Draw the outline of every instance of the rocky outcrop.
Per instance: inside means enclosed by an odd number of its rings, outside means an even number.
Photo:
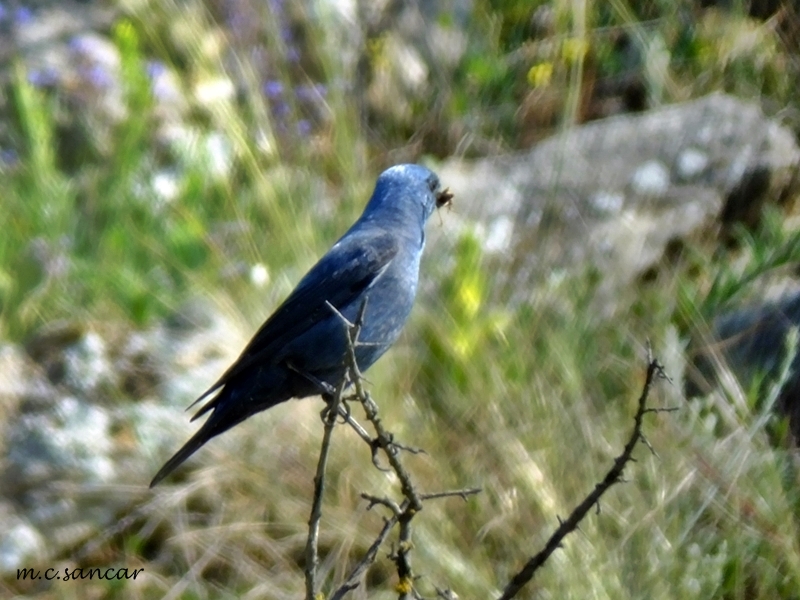
[[[792,339],[792,331],[797,332],[800,327],[800,286],[795,285],[793,290],[782,294],[779,298],[751,304],[720,315],[712,322],[710,334],[705,340],[696,339],[691,351],[692,365],[687,373],[687,396],[705,395],[718,386],[729,374],[733,374],[743,390],[751,390],[754,384],[758,384],[759,405],[751,408],[763,410],[765,401],[772,401],[779,413],[788,417],[790,434],[795,444],[800,441],[800,348],[796,339]]]
[[[193,429],[186,416],[185,407],[195,398],[204,382],[209,384],[231,358],[223,349],[243,341],[232,334],[237,329],[215,312],[195,305],[144,331],[112,332],[86,325],[59,322],[44,328],[23,348],[10,344],[0,345],[0,415],[1,419],[0,518],[4,533],[0,538],[0,573],[9,573],[30,563],[69,553],[78,555],[93,540],[119,526],[119,517],[133,510],[159,462],[185,440]]]
[[[694,236],[714,235],[731,222],[755,223],[765,203],[779,202],[796,188],[800,152],[791,132],[772,119],[765,117],[758,105],[718,93],[698,100],[635,115],[618,116],[571,129],[535,146],[528,152],[469,161],[451,158],[439,167],[440,178],[456,192],[455,209],[445,221],[446,237],[453,237],[447,228],[476,227],[483,231],[487,250],[501,257],[518,296],[526,294],[555,269],[596,268],[601,277],[600,292],[606,314],[615,308],[609,304],[615,292],[658,264],[668,246]]]

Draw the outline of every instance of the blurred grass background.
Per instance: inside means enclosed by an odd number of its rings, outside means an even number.
[[[0,162],[0,339],[19,343],[53,321],[72,320],[143,329],[199,296],[209,298],[242,329],[230,335],[246,339],[314,261],[359,214],[380,169],[399,160],[420,160],[434,167],[449,155],[474,156],[525,147],[551,133],[603,115],[588,91],[600,79],[624,80],[633,63],[639,76],[626,97],[626,111],[684,100],[720,90],[756,100],[799,132],[797,22],[749,15],[744,1],[707,8],[699,2],[576,2],[474,1],[466,15],[440,16],[440,25],[464,28],[468,48],[451,74],[431,78],[430,96],[412,104],[401,119],[365,109],[358,80],[328,27],[322,3],[123,0],[109,34],[119,52],[123,114],[104,135],[69,137],[63,127],[64,98],[40,85],[20,60],[9,69],[3,99],[11,117],[2,132],[16,149]],[[423,490],[483,486],[477,499],[430,502],[416,520],[414,560],[423,593],[434,596],[433,586],[451,587],[463,598],[491,598],[603,475],[626,441],[644,373],[644,343],[649,338],[677,384],[658,387],[652,403],[680,407],[680,412],[649,417],[645,429],[658,458],[640,447],[625,484],[616,487],[546,566],[523,598],[800,598],[799,488],[792,450],[775,441],[776,424],[752,391],[735,387],[687,403],[680,388],[687,332],[700,327],[763,273],[800,260],[797,236],[777,213],[724,248],[698,248],[658,280],[628,290],[617,300],[626,318],[610,322],[586,310],[601,273],[570,274],[536,290],[529,302],[511,308],[496,290],[478,240],[469,234],[454,242],[453,257],[426,256],[422,278],[437,281],[422,294],[400,344],[368,374],[385,421],[401,441],[426,450],[405,460]],[[49,586],[5,580],[9,594],[37,598],[295,598],[302,588],[302,554],[320,428],[315,401],[280,405],[211,445],[193,478],[151,493],[128,489],[136,507],[81,564],[144,566],[147,577],[123,584],[75,582]],[[326,582],[338,582],[373,539],[381,523],[378,509],[366,513],[359,492],[390,493],[395,483],[371,466],[368,454],[349,431],[337,432],[321,538]],[[392,565],[383,554],[354,598],[394,598]],[[162,77],[172,77],[184,100],[180,132],[163,112]],[[385,36],[364,31],[363,61],[377,71],[389,49]]]

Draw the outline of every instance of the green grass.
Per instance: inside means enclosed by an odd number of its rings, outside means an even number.
[[[397,347],[368,374],[383,420],[400,441],[427,451],[404,460],[423,491],[482,486],[476,498],[431,501],[415,520],[413,561],[423,593],[433,598],[434,586],[451,587],[463,598],[491,598],[603,476],[626,441],[643,379],[647,338],[676,382],[657,386],[651,403],[680,410],[647,417],[644,432],[658,456],[639,446],[626,477],[551,559],[522,598],[800,599],[799,489],[793,452],[773,442],[776,425],[750,391],[733,386],[689,402],[680,393],[686,340],[717,312],[742,300],[765,273],[788,268],[800,259],[800,239],[777,214],[768,214],[758,232],[739,231],[737,244],[710,257],[708,247],[688,248],[680,261],[618,296],[621,317],[608,321],[590,311],[598,273],[574,273],[514,307],[494,290],[494,266],[470,233],[453,242],[449,259],[426,255],[422,276],[438,283],[420,297],[411,322]],[[155,57],[173,65],[189,98],[196,82],[223,76],[231,62],[212,42],[221,32],[202,3],[144,3],[117,23],[111,35],[121,54],[126,118],[112,126],[109,149],[81,145],[74,168],[65,167],[56,145],[61,99],[30,84],[24,67],[17,64],[9,90],[21,161],[0,171],[0,340],[22,342],[46,324],[59,319],[101,323],[120,330],[151,326],[197,296],[209,297],[236,322],[248,324],[247,335],[359,213],[390,150],[406,143],[391,127],[362,132],[353,105],[334,84],[324,102],[329,116],[311,138],[281,136],[253,73],[243,97],[191,106],[188,118],[195,142],[165,150],[156,144],[159,121],[147,74],[147,61]],[[321,427],[317,402],[288,402],[248,421],[204,450],[190,481],[149,492],[131,489],[133,522],[103,545],[103,563],[145,569],[146,578],[124,587],[97,583],[26,590],[6,578],[5,585],[36,598],[68,598],[79,591],[95,597],[295,598],[301,595],[303,548]],[[574,110],[584,41],[607,73],[620,70],[607,32],[627,28],[644,41],[660,39],[673,57],[668,72],[649,70],[648,88],[668,102],[723,89],[795,110],[789,58],[769,29],[739,14],[710,11],[688,24],[671,13],[673,3],[651,2],[640,15],[624,2],[590,3],[582,16],[560,7],[555,17],[557,44],[532,44],[513,57],[528,16],[517,3],[478,2],[466,59],[456,70],[443,117],[458,126],[468,123],[495,147],[516,146],[514,110],[533,85],[530,68],[547,62],[553,70],[550,84]],[[361,441],[344,428],[336,430],[322,530],[323,578],[329,589],[370,544],[382,523],[379,507],[368,512],[358,493],[395,494],[393,479],[375,469]],[[347,77],[320,23],[302,13],[320,45],[314,67],[328,84]],[[383,553],[368,575],[366,598],[395,598],[393,568]],[[215,174],[207,148],[212,135],[221,136],[232,163],[224,175]],[[165,200],[151,184],[166,168],[178,173],[176,195]],[[281,58],[277,75],[290,86],[300,76]],[[267,268],[269,283],[258,288],[249,276],[257,264]],[[749,31],[753,47],[745,53],[734,42]],[[560,118],[570,124],[576,111],[566,108]],[[424,106],[414,117],[425,123]]]

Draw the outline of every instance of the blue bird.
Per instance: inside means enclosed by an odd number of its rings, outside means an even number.
[[[149,487],[156,485],[208,441],[257,413],[290,399],[327,393],[340,382],[345,373],[346,335],[342,319],[332,311],[329,303],[351,322],[356,321],[362,303],[367,299],[356,355],[359,370],[365,371],[396,341],[412,307],[417,287],[420,260],[425,240],[424,227],[435,208],[450,204],[452,195],[447,188],[442,191],[438,175],[419,165],[396,165],[379,175],[373,194],[360,218],[309,271],[287,298],[264,323],[237,359],[212,386],[199,397],[193,405],[218,391],[193,417],[192,421],[212,410],[203,425],[189,440],[155,475]]]

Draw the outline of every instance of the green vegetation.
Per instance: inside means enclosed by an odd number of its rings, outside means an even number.
[[[62,98],[36,85],[20,61],[6,89],[17,158],[0,163],[0,340],[20,342],[54,319],[102,322],[121,329],[151,326],[197,296],[206,296],[254,328],[360,211],[377,173],[416,130],[427,132],[410,158],[431,163],[449,154],[513,148],[582,119],[586,77],[611,76],[631,69],[621,37],[642,49],[636,67],[649,101],[664,104],[720,90],[763,100],[768,112],[797,115],[798,58],[773,27],[735,11],[699,8],[691,2],[626,2],[554,3],[538,31],[532,32],[530,3],[522,1],[475,1],[469,20],[467,48],[451,79],[431,87],[448,101],[437,105],[435,131],[429,123],[430,102],[412,103],[411,125],[378,120],[363,129],[356,105],[347,95],[341,54],[319,15],[291,6],[288,14],[236,37],[233,24],[217,25],[213,9],[197,1],[175,3],[128,1],[110,36],[120,54],[124,117],[112,123],[103,141],[86,134],[64,150]],[[679,262],[616,299],[624,316],[608,322],[589,309],[598,274],[574,274],[548,283],[527,302],[512,307],[493,287],[494,274],[476,237],[466,233],[447,260],[426,256],[422,278],[439,277],[434,292],[423,293],[400,345],[368,374],[385,423],[401,441],[427,451],[405,459],[423,491],[482,485],[484,493],[466,502],[455,499],[429,503],[416,521],[414,563],[421,591],[433,598],[433,585],[453,588],[461,598],[491,598],[603,475],[626,440],[643,376],[645,340],[650,339],[676,385],[660,384],[651,402],[681,410],[649,417],[644,430],[658,457],[640,447],[625,484],[616,487],[536,579],[525,598],[800,599],[800,483],[792,451],[774,441],[780,425],[750,391],[732,385],[704,399],[685,401],[680,390],[686,338],[767,272],[800,262],[800,237],[771,213],[757,231],[740,231],[728,249],[688,248]],[[72,582],[47,589],[24,589],[32,597],[86,597],[297,598],[302,588],[302,555],[321,426],[316,402],[279,406],[210,446],[189,490],[136,495],[136,518],[90,560],[146,570],[135,583]],[[378,507],[367,513],[359,492],[391,493],[392,481],[372,467],[368,453],[351,431],[336,430],[322,532],[326,582],[339,581],[382,526]],[[153,70],[170,69],[186,99],[179,140],[166,136]],[[384,553],[367,576],[368,598],[393,598],[395,575]],[[558,107],[549,118],[533,123],[519,111],[529,97],[546,92]],[[304,55],[298,64],[279,32],[290,25]],[[265,45],[268,67],[247,57],[252,39]],[[467,128],[475,134],[466,150],[451,135]],[[371,44],[373,60],[380,60],[380,43]]]

